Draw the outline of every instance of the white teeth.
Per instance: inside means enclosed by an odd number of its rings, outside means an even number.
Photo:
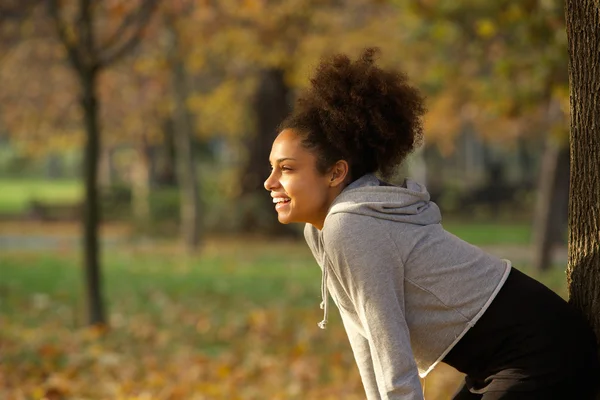
[[[287,198],[273,198],[273,203],[277,203],[289,201],[291,199]]]

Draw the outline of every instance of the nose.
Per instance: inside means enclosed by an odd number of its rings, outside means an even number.
[[[265,189],[268,191],[272,191],[277,185],[277,179],[275,179],[274,172],[276,171],[272,170],[267,179],[265,180],[264,185]]]

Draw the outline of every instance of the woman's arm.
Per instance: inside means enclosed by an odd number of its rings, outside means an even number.
[[[378,400],[381,398],[379,392],[370,352],[370,348],[368,340],[353,327],[353,323],[348,318],[344,311],[340,310],[343,323],[352,348],[355,360],[357,364],[367,399],[372,400]]]
[[[324,233],[324,247],[332,269],[332,279],[337,280],[352,302],[356,313],[364,331],[364,337],[368,344],[371,361],[381,399],[386,400],[404,400],[423,399],[422,389],[410,343],[410,335],[404,314],[404,277],[401,255],[386,231],[387,225],[372,217],[346,213],[340,213],[328,217]],[[356,329],[348,324],[349,337],[357,346],[360,358],[356,359],[361,371],[370,369],[364,345],[356,335]],[[369,383],[365,381],[365,389]]]

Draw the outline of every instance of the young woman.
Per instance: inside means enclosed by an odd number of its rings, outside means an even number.
[[[593,399],[600,375],[596,353],[596,338],[584,319],[561,298],[541,284],[513,268],[509,261],[496,258],[443,230],[439,210],[423,186],[409,179],[400,186],[389,185],[375,176],[387,177],[419,143],[422,133],[421,120],[424,110],[422,98],[401,73],[381,69],[374,64],[375,49],[368,49],[357,61],[351,61],[346,55],[337,55],[319,65],[308,89],[299,97],[294,111],[282,124],[270,155],[272,171],[264,186],[270,191],[280,223],[306,222],[305,238],[322,271],[322,290],[324,319],[318,326],[326,328],[329,293],[339,309],[359,370],[368,399],[423,399],[420,380],[441,361],[466,374],[465,384],[453,399]]]

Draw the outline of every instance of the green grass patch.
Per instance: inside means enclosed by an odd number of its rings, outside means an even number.
[[[529,245],[531,242],[531,224],[527,223],[505,223],[501,221],[495,222],[472,222],[450,221],[442,223],[445,229],[464,240],[472,244],[480,246],[491,245],[499,245],[504,244],[509,245]]]
[[[246,250],[238,248],[219,254],[209,251],[202,257],[174,256],[170,254],[136,253],[121,251],[111,252],[103,257],[103,270],[102,274],[106,300],[109,307],[128,313],[144,312],[156,308],[156,298],[182,304],[217,300],[231,304],[237,304],[243,308],[264,307],[270,304],[319,305],[320,270],[310,254],[301,244],[293,256],[288,255],[289,246],[279,249],[276,243],[258,250],[249,246]],[[35,302],[51,301],[81,303],[74,299],[81,298],[83,278],[79,257],[74,255],[60,256],[50,253],[40,253],[36,255],[3,255],[0,259],[0,274],[2,278],[0,285],[0,312],[9,313],[35,309]]]
[[[24,212],[31,201],[38,201],[46,203],[74,203],[82,199],[83,192],[81,182],[73,180],[36,180],[4,179],[0,179],[0,213],[9,214],[16,214]]]

